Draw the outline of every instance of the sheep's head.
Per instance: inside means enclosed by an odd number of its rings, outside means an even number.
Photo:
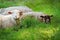
[[[17,24],[19,24],[21,16],[23,15],[22,11],[16,10],[12,10],[14,11],[9,11],[8,14],[12,15],[12,16],[15,20]]]
[[[43,22],[48,23],[52,22],[51,21],[51,17],[53,17],[53,15],[43,15],[45,16],[41,15],[40,17],[41,17]]]

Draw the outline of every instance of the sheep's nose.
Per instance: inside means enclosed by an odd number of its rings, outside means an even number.
[[[19,20],[19,18],[14,19],[17,20]]]

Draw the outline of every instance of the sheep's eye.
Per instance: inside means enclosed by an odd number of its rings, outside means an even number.
[[[12,14],[12,12],[8,12],[8,14]]]

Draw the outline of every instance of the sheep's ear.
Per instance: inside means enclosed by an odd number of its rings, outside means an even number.
[[[45,17],[43,16],[39,16],[43,18]]]
[[[53,17],[53,15],[50,15],[50,17]]]
[[[13,13],[9,11],[8,14],[12,14]]]
[[[20,13],[19,11],[19,15],[22,16],[23,14],[22,10]]]

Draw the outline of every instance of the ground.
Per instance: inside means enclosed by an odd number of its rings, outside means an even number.
[[[33,10],[35,11],[39,11],[43,12],[47,14],[51,14],[50,15],[52,14],[53,15],[52,19],[51,24],[46,24],[39,21],[34,18],[32,18],[28,17],[23,20],[22,21],[20,27],[16,26],[15,28],[12,28],[0,29],[0,40],[60,40],[60,0],[0,0],[0,8],[3,8],[11,6],[16,6],[20,5],[27,6]],[[21,27],[22,27],[22,28],[21,29]]]

